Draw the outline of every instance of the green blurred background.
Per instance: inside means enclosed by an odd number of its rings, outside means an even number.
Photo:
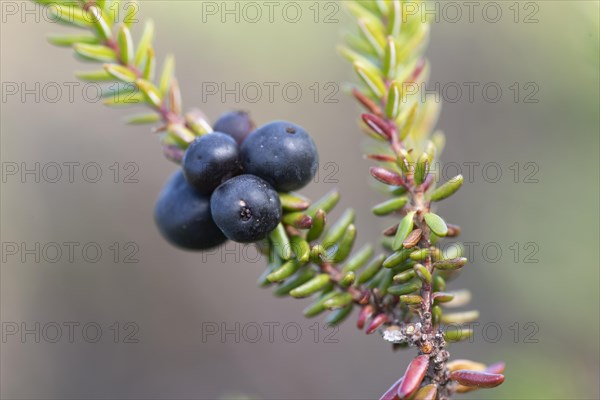
[[[100,164],[103,177],[95,184],[82,179],[78,168],[73,182],[4,176],[1,187],[1,242],[19,244],[18,255],[6,255],[1,267],[1,396],[6,399],[61,398],[228,398],[236,395],[273,399],[367,399],[381,395],[401,375],[414,352],[390,352],[390,346],[355,329],[351,318],[336,333],[322,327],[322,320],[304,320],[300,311],[308,303],[276,298],[255,284],[264,262],[254,260],[253,250],[229,244],[229,252],[201,255],[172,249],[158,234],[152,219],[153,200],[175,166],[161,156],[158,139],[144,127],[125,127],[120,118],[128,113],[85,100],[81,85],[74,89],[74,101],[69,101],[68,82],[76,82],[72,71],[86,68],[72,57],[70,50],[54,48],[44,39],[46,33],[68,30],[23,12],[26,3],[17,2],[18,15],[4,8],[1,27],[1,152],[4,173],[15,165],[31,168],[67,162]],[[474,248],[473,262],[450,288],[473,290],[473,307],[482,311],[474,342],[450,346],[453,358],[470,358],[487,363],[505,360],[508,365],[504,386],[474,393],[467,398],[530,399],[599,399],[599,87],[598,3],[595,1],[496,2],[502,13],[499,22],[489,23],[481,14],[486,3],[477,2],[472,23],[462,2],[460,20],[453,24],[454,11],[438,3],[440,21],[434,24],[427,54],[432,66],[430,90],[437,81],[453,99],[455,83],[465,90],[457,102],[445,101],[438,127],[448,134],[444,162],[461,164],[463,174],[470,174],[466,162],[474,162],[472,180],[451,201],[443,202],[439,213],[463,227],[462,241],[481,243]],[[206,1],[150,1],[141,3],[140,19],[153,18],[157,27],[156,50],[162,59],[168,50],[176,55],[185,105],[201,107],[212,120],[228,109],[249,109],[258,124],[274,119],[288,119],[303,125],[315,136],[322,164],[317,182],[303,192],[316,197],[337,186],[343,194],[342,205],[358,209],[359,243],[374,240],[390,222],[373,218],[368,209],[384,198],[369,188],[368,165],[360,156],[364,141],[356,126],[356,104],[341,91],[325,101],[332,89],[353,78],[350,66],[335,53],[342,32],[351,28],[351,19],[333,2],[295,2],[304,15],[297,24],[284,20],[281,3],[270,23],[263,1],[258,3],[265,15],[256,23],[206,14]],[[58,263],[36,262],[32,255],[21,260],[23,245],[31,249],[37,243],[96,242],[104,252],[99,263],[86,262],[76,250],[74,263],[64,255]],[[261,100],[251,102],[253,95],[205,96],[206,83],[255,83],[266,89]],[[248,326],[237,344],[234,335],[202,337],[208,323]],[[52,91],[21,98],[21,85],[32,88],[56,82],[64,91],[56,103]],[[80,330],[86,323],[97,323],[103,331],[97,343],[87,343]],[[49,327],[37,344],[34,335],[6,334],[11,327]],[[487,83],[497,83],[504,90],[498,102],[486,101],[481,89]],[[286,101],[281,89],[287,82],[303,89],[299,102]],[[140,249],[131,265],[121,261],[129,249],[123,248],[130,241]],[[137,183],[123,183],[127,163],[135,163]],[[52,322],[64,326],[57,344],[48,340]],[[80,323],[70,344],[65,321]],[[278,82],[272,102],[268,99],[265,82]],[[478,82],[472,102],[468,99],[465,82]],[[280,323],[270,344],[266,323]],[[262,337],[256,344],[252,322],[262,326]],[[138,343],[125,343],[124,335],[139,326],[133,337]],[[117,263],[113,259],[112,242],[122,248]],[[296,343],[288,343],[300,325],[302,336]],[[121,172],[120,183],[113,183],[115,162]],[[218,7],[235,7],[235,2],[208,2]],[[12,83],[19,84],[19,94],[7,95]],[[498,165],[503,176],[493,183]],[[283,336],[284,324],[296,324]],[[315,341],[314,322],[320,323]],[[338,343],[328,343],[326,333]]]

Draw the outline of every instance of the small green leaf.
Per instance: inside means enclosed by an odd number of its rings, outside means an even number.
[[[306,211],[304,212],[299,212],[283,214],[282,221],[285,225],[290,225],[298,229],[309,229],[312,225],[313,221]]]
[[[361,79],[367,86],[372,93],[376,98],[380,98],[384,96],[386,89],[385,84],[380,76],[370,71],[362,64],[358,62],[354,62],[354,67],[356,72]]]
[[[390,214],[403,208],[408,202],[408,197],[397,197],[386,201],[379,204],[373,207],[372,211],[375,215],[382,216]]]
[[[348,227],[338,244],[337,249],[333,257],[333,262],[337,264],[343,262],[349,255],[351,251],[355,241],[357,232],[356,227],[352,224],[348,226]]]
[[[323,232],[325,227],[326,221],[326,214],[324,210],[320,209],[315,213],[315,217],[313,218],[312,225],[307,234],[306,239],[310,242],[319,238]]]
[[[175,59],[173,55],[168,55],[165,59],[160,80],[159,87],[160,91],[163,95],[167,93],[171,84],[174,75],[175,65]]]
[[[136,91],[131,91],[123,90],[121,91],[115,91],[104,100],[103,103],[108,106],[129,106],[143,104],[145,99],[144,95]]]
[[[293,257],[292,250],[292,246],[289,238],[282,223],[279,223],[275,229],[269,234],[269,239],[272,247],[279,256],[284,260],[289,260]]]
[[[400,35],[402,23],[402,8],[400,0],[392,0],[389,5],[389,12],[388,31],[389,35],[398,38]]]
[[[101,62],[109,63],[116,62],[117,57],[113,49],[103,45],[98,45],[79,43],[72,46],[77,55],[81,57],[86,60],[96,61]]]
[[[357,279],[357,283],[361,284],[366,282],[375,276],[377,272],[379,272],[382,266],[383,260],[384,262],[385,255],[381,254],[371,261],[360,274]]]
[[[322,241],[322,243],[325,248],[329,248],[335,245],[341,238],[344,234],[348,227],[354,222],[356,213],[353,209],[347,209],[331,228],[330,228]]]
[[[307,297],[317,292],[322,289],[330,282],[330,278],[328,274],[319,274],[307,282],[290,291],[290,296],[297,298]]]
[[[447,303],[453,300],[454,298],[454,294],[450,293],[442,292],[434,292],[432,298],[434,300],[435,304],[443,303]]]
[[[273,295],[280,297],[290,295],[290,291],[302,285],[313,278],[315,275],[315,270],[308,268],[304,268],[296,273],[296,274],[287,279],[274,290]]]
[[[345,307],[340,309],[335,310],[330,313],[326,319],[326,324],[333,326],[340,324],[342,322],[349,316],[353,309],[353,304],[351,303]]]
[[[351,272],[348,272],[340,279],[339,284],[343,287],[348,287],[354,283],[356,279],[356,275],[354,271],[349,271]]]
[[[388,36],[386,41],[385,52],[384,56],[383,69],[383,73],[386,78],[389,79],[393,78],[394,75],[395,77],[397,64],[396,63],[397,59],[396,50],[396,46],[394,38],[392,36]]]
[[[71,47],[76,44],[96,44],[100,43],[100,39],[94,36],[85,35],[65,34],[67,35],[59,34],[48,36],[48,41],[52,44],[58,46],[67,47]]]
[[[444,304],[444,307],[451,308],[455,308],[462,307],[466,305],[470,302],[472,296],[469,290],[457,290],[447,294],[452,295],[452,299]]]
[[[142,63],[147,55],[148,48],[152,47],[151,46],[154,34],[154,24],[152,20],[148,20],[145,25],[143,33],[139,42],[135,57],[135,64],[140,67],[142,66]]]
[[[89,9],[89,12],[92,17],[93,22],[95,27],[98,34],[103,40],[107,40],[111,38],[112,34],[111,29],[107,22],[103,16],[102,9],[96,5],[92,5]]]
[[[462,257],[460,258],[436,261],[433,265],[435,268],[440,270],[447,271],[456,270],[461,268],[465,266],[467,262],[467,258]]]
[[[136,82],[137,78],[135,72],[124,66],[117,64],[105,64],[103,67],[108,73],[118,80],[128,83],[132,83]]]
[[[159,114],[153,113],[147,113],[143,114],[134,115],[127,117],[126,122],[128,124],[136,125],[143,124],[147,124],[156,123],[161,121],[161,117]]]
[[[386,40],[384,32],[381,30],[381,26],[374,20],[364,18],[358,20],[358,24],[360,31],[371,47],[376,54],[383,57]]]
[[[265,287],[269,286],[273,283],[267,279],[267,276],[282,265],[281,263],[282,261],[272,252],[268,252],[269,263],[258,278],[257,283],[260,287]]]
[[[432,276],[428,269],[424,266],[420,264],[416,264],[413,268],[421,281],[428,284],[431,283],[432,277]]]
[[[349,272],[356,271],[366,264],[369,259],[373,256],[374,250],[372,245],[368,244],[364,246],[353,255],[343,268],[341,272],[345,274]]]
[[[430,158],[424,151],[419,158],[416,164],[414,176],[415,182],[417,185],[421,185],[425,180],[429,174],[430,164]]]
[[[308,318],[316,316],[326,310],[325,303],[328,300],[338,295],[340,293],[335,291],[331,291],[331,292],[323,294],[322,296],[310,305],[304,309],[303,314]]]
[[[440,237],[445,237],[448,232],[448,228],[445,222],[442,218],[437,215],[433,213],[427,213],[423,216],[427,225],[431,230],[434,234]]]
[[[422,284],[415,282],[411,282],[413,283],[408,283],[397,285],[396,285],[389,287],[388,292],[390,294],[398,296],[412,293],[420,289],[421,285]]]
[[[441,319],[441,322],[447,324],[461,324],[474,322],[478,319],[480,315],[479,311],[473,310],[474,311],[469,311],[454,313],[444,314]]]
[[[409,256],[412,260],[417,261],[423,261],[429,257],[431,253],[430,249],[426,248],[425,249],[421,249],[411,252]],[[408,249],[411,250],[413,249]]]
[[[393,268],[399,265],[408,259],[413,249],[401,249],[393,253],[388,257],[387,257],[383,263],[384,268]]]
[[[433,279],[433,290],[443,292],[446,288],[446,283],[443,277],[439,276],[440,275],[435,275]]]
[[[413,229],[414,225],[414,220],[415,210],[407,213],[405,217],[401,220],[396,234],[393,242],[392,249],[397,251],[402,248],[402,243]]]
[[[411,107],[404,121],[405,121],[400,130],[399,137],[400,140],[403,141],[407,138],[410,133],[416,118],[417,110],[418,106],[416,105],[419,103],[414,103]]]
[[[140,90],[144,95],[145,98],[148,103],[157,108],[161,106],[162,100],[157,88],[150,82],[146,80],[142,79],[137,79],[136,83]]]
[[[289,192],[291,193],[279,193],[280,202],[284,211],[303,211],[307,209],[310,205],[310,201],[305,197],[296,193]]]
[[[96,82],[114,81],[115,77],[109,73],[104,69],[100,70],[90,71],[79,71],[74,74],[80,80]]]
[[[325,308],[332,310],[342,308],[347,306],[347,305],[352,303],[353,299],[352,295],[347,292],[343,292],[345,293],[340,293],[333,297],[325,301],[324,304]]]
[[[118,35],[118,40],[120,51],[121,60],[123,64],[128,65],[133,61],[134,55],[134,46],[130,30],[124,25],[122,25],[119,30]]]
[[[422,304],[423,300],[422,296],[416,295],[401,295],[400,297],[400,301],[405,304],[410,305],[418,305]]]
[[[473,330],[469,328],[459,328],[449,327],[445,333],[445,339],[451,342],[456,342],[465,340],[470,338],[473,334]]]
[[[282,266],[275,270],[266,277],[271,282],[278,282],[282,281],[291,276],[300,268],[300,263],[296,260],[290,260],[282,265]]]
[[[416,31],[410,36],[408,40],[398,43],[398,63],[400,64],[404,62],[408,59],[415,54],[417,49],[426,43],[430,29],[429,24],[419,24]]]
[[[393,281],[396,283],[405,283],[411,280],[416,277],[416,273],[414,269],[410,269],[397,274],[393,276]]]
[[[432,308],[432,321],[434,325],[439,325],[440,322],[443,314],[441,307],[438,305],[434,305]]]
[[[310,247],[308,243],[300,236],[291,236],[290,241],[292,250],[298,260],[303,263],[308,263],[310,256]]]
[[[391,120],[395,120],[398,116],[400,111],[400,107],[402,102],[402,84],[398,82],[393,81],[390,86],[388,91],[388,95],[386,103],[386,114],[387,118]]]
[[[190,127],[197,136],[201,136],[208,133],[212,132],[213,130],[211,126],[206,117],[201,110],[197,109],[193,109],[185,114],[186,125]]]
[[[393,284],[392,278],[394,274],[394,271],[388,269],[384,269],[382,270],[381,271],[381,276],[377,284],[377,285],[380,295],[385,296],[388,292],[389,287]]]
[[[430,197],[431,201],[440,201],[449,197],[455,193],[462,186],[464,179],[462,175],[458,175],[434,190]]]
[[[54,4],[47,9],[50,11],[50,20],[81,28],[88,29],[94,27],[94,16],[78,7],[73,7],[73,4],[67,5]]]
[[[150,46],[147,51],[147,55],[145,59],[143,76],[145,80],[151,81],[154,79],[155,67],[156,62],[155,58],[154,49]],[[164,98],[164,93],[160,92],[161,96],[163,96]]]
[[[312,216],[315,215],[318,210],[321,209],[327,213],[331,212],[335,206],[336,206],[340,199],[340,193],[335,189],[328,193],[320,199],[313,203],[313,205],[308,209],[308,214]]]

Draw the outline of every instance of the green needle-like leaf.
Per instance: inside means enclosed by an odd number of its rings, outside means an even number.
[[[361,284],[367,282],[377,274],[380,270],[382,266],[383,262],[385,258],[385,255],[381,254],[371,261],[360,274],[357,279],[357,283]]]
[[[85,35],[65,34],[67,35],[59,34],[54,35],[48,35],[48,41],[52,44],[58,46],[67,47],[71,47],[76,44],[80,43],[87,44],[100,44],[100,39],[94,36]]]
[[[353,305],[352,303],[341,309],[337,309],[331,312],[326,319],[326,324],[333,326],[337,326],[341,323],[349,316],[353,309]]]
[[[317,292],[322,289],[330,282],[330,278],[328,274],[319,274],[307,282],[290,291],[290,296],[298,298],[307,297]]]
[[[72,46],[77,55],[83,58],[83,59],[100,62],[111,63],[116,62],[117,57],[113,49],[103,45],[96,45],[83,43],[79,43]]]
[[[402,248],[402,244],[406,238],[413,229],[414,225],[414,221],[415,211],[412,211],[407,213],[400,223],[396,234],[393,242],[392,249],[397,251]]]
[[[153,113],[145,113],[147,114],[142,114],[134,115],[127,117],[126,122],[126,123],[134,125],[147,124],[156,123],[161,121],[161,117],[159,114]]]
[[[135,72],[124,66],[117,64],[104,64],[104,68],[110,75],[119,80],[123,82],[131,83],[135,83],[137,79]]]
[[[341,238],[344,234],[347,229],[354,221],[356,213],[353,209],[347,209],[333,226],[329,229],[322,242],[323,245],[327,248],[331,247],[337,243]]]
[[[437,215],[433,213],[427,213],[423,216],[427,225],[436,236],[442,237],[446,236],[448,232],[448,228],[445,222],[442,218]]]
[[[347,292],[343,292],[345,293],[340,293],[333,297],[329,299],[327,299],[324,303],[325,308],[332,310],[342,308],[352,303],[353,299],[351,294]]]
[[[144,30],[137,49],[135,57],[135,64],[139,67],[141,67],[144,60],[147,55],[148,48],[152,47],[151,46],[154,34],[154,24],[152,20],[148,20],[145,25]]]
[[[159,87],[160,92],[164,95],[168,92],[170,86],[174,75],[175,65],[175,59],[172,55],[168,55],[165,59],[160,80]]]
[[[346,273],[356,271],[366,264],[369,259],[373,256],[374,250],[372,245],[368,244],[364,246],[354,254],[342,269],[342,273]]]
[[[140,90],[144,95],[147,102],[156,108],[158,108],[161,106],[162,100],[159,92],[157,88],[150,82],[146,80],[142,79],[137,79],[136,83]]]
[[[390,86],[388,91],[388,95],[386,103],[386,114],[387,118],[391,120],[395,120],[398,116],[400,112],[400,108],[402,101],[402,84],[398,82],[393,81]]]
[[[381,77],[377,74],[367,69],[364,64],[355,61],[354,66],[355,70],[358,75],[365,84],[376,98],[381,98],[385,94],[386,90],[385,84]]]
[[[307,233],[306,239],[310,242],[319,238],[323,232],[325,228],[326,222],[326,214],[324,210],[321,209],[316,212],[312,222],[312,226]]]
[[[123,25],[119,28],[118,36],[118,40],[120,51],[121,60],[123,64],[128,65],[134,60],[134,46],[130,30],[127,26]]]
[[[269,239],[272,247],[282,260],[290,260],[293,255],[292,250],[292,246],[289,238],[282,223],[280,223],[269,235]]]
[[[337,249],[333,257],[333,262],[337,264],[343,262],[349,255],[351,251],[355,241],[357,233],[356,227],[352,224],[348,226],[348,227],[338,244]]]
[[[271,282],[278,282],[282,281],[291,276],[300,268],[300,263],[296,260],[290,260],[277,269],[267,276],[267,279]]]
[[[386,201],[375,206],[372,210],[375,215],[382,216],[387,215],[400,210],[408,203],[408,197],[397,197]]]
[[[433,201],[440,201],[449,197],[459,190],[463,183],[464,179],[462,175],[458,175],[442,185],[436,189],[431,195],[430,200]]]

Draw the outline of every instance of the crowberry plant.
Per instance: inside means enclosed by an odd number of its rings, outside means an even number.
[[[79,58],[102,63],[104,68],[77,74],[81,79],[102,82],[121,82],[117,90],[105,90],[105,103],[110,106],[133,102],[147,105],[153,112],[128,118],[130,123],[157,123],[165,156],[183,166],[166,185],[156,204],[155,219],[161,233],[176,246],[197,250],[218,246],[228,239],[240,242],[256,242],[269,261],[258,283],[263,287],[274,287],[275,295],[313,299],[303,313],[310,318],[328,312],[326,322],[335,325],[348,318],[354,309],[358,311],[357,327],[369,334],[377,332],[395,349],[415,347],[418,352],[404,373],[383,395],[381,399],[446,399],[457,393],[496,386],[504,382],[503,363],[488,365],[468,360],[450,360],[447,343],[471,337],[472,331],[460,325],[477,319],[478,312],[446,313],[447,307],[464,305],[470,297],[467,291],[446,292],[446,281],[455,278],[467,262],[458,245],[440,249],[441,240],[457,237],[461,230],[434,212],[434,204],[453,195],[464,182],[460,175],[439,186],[429,168],[438,161],[444,145],[444,134],[434,131],[439,105],[425,96],[405,96],[404,84],[426,82],[429,67],[423,55],[430,27],[418,14],[403,15],[403,0],[348,1],[344,3],[357,22],[357,33],[349,35],[339,52],[351,61],[360,81],[351,91],[365,112],[360,117],[360,128],[376,141],[375,151],[366,156],[378,163],[369,171],[391,198],[373,208],[374,215],[392,217],[394,222],[384,233],[382,252],[369,244],[353,251],[357,231],[354,210],[347,210],[332,224],[327,219],[341,197],[336,190],[313,202],[294,192],[307,184],[317,171],[318,155],[314,142],[304,129],[290,122],[276,121],[255,129],[246,112],[225,113],[213,127],[199,110],[183,112],[179,87],[174,75],[174,57],[167,57],[158,81],[154,81],[153,23],[148,22],[135,47],[127,22],[116,26],[108,11],[116,0],[79,1],[73,10],[73,0],[36,0],[42,4],[53,4],[50,10],[61,22],[88,30],[88,35],[53,36],[49,40],[56,45],[72,47]]]

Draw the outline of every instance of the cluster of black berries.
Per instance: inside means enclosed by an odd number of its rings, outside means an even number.
[[[164,237],[178,247],[195,250],[207,249],[220,245],[228,239],[243,243],[257,242],[265,238],[280,222],[282,215],[282,207],[277,193],[300,189],[314,177],[318,166],[318,153],[313,140],[303,128],[293,123],[282,121],[271,122],[253,131],[253,124],[246,112],[231,112],[225,114],[215,123],[213,132],[200,137],[190,144],[183,157],[182,168],[173,175],[160,194],[155,209],[155,221]]]

